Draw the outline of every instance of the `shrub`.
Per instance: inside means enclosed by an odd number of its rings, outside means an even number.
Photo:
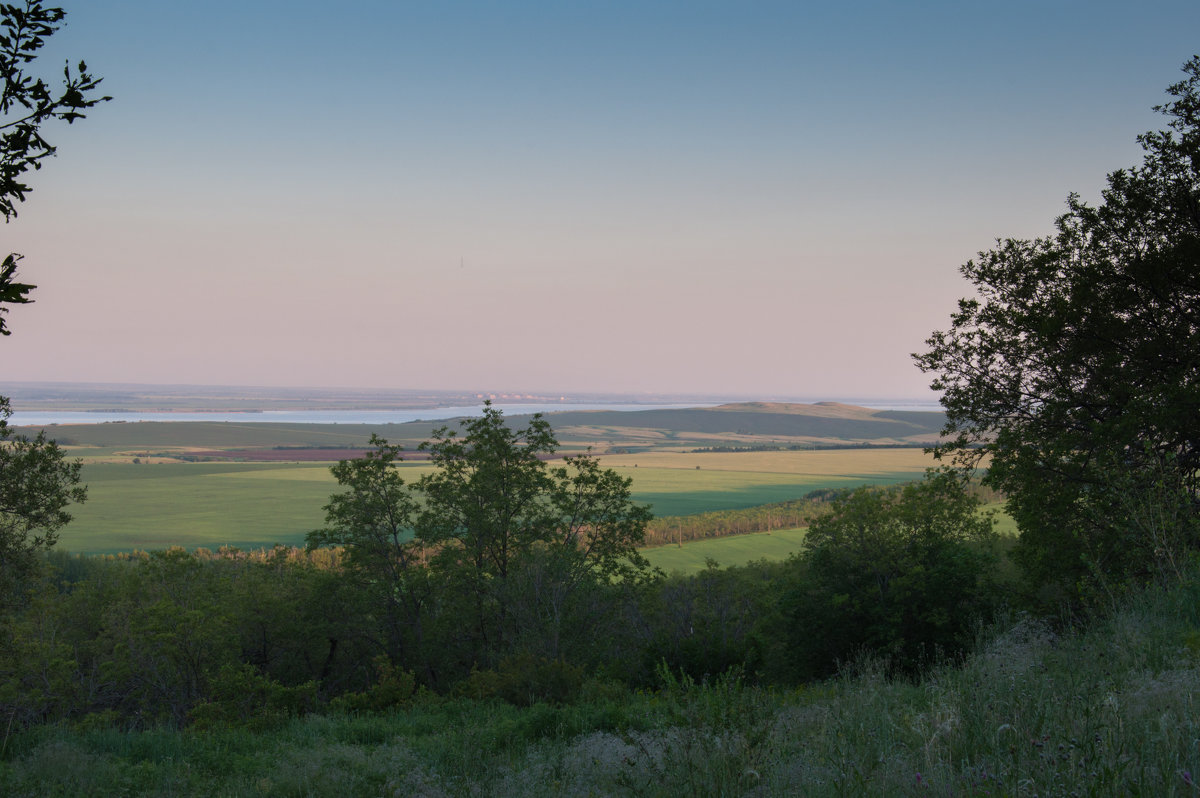
[[[947,470],[930,472],[922,482],[899,490],[859,489],[836,501],[831,513],[813,522],[808,532],[797,587],[787,596],[789,646],[799,677],[825,676],[864,652],[889,659],[892,667],[909,673],[943,656],[958,656],[970,644],[976,620],[992,611],[997,591],[993,583],[994,543],[993,518],[978,513],[979,500],[968,493],[955,474]]]
[[[458,695],[479,700],[496,697],[516,706],[528,707],[538,703],[567,704],[577,699],[584,684],[583,669],[559,659],[551,660],[523,653],[502,660],[496,670],[472,670],[470,676],[457,685],[454,692]]]
[[[378,712],[390,710],[405,706],[410,702],[416,691],[416,680],[413,672],[397,668],[385,655],[379,655],[373,660],[377,676],[376,682],[364,691],[344,694],[332,700],[329,707],[336,711],[365,711]]]
[[[248,664],[225,664],[210,681],[209,685],[211,698],[196,705],[187,714],[192,725],[201,729],[227,725],[239,725],[261,730],[278,726],[289,718],[306,714],[314,709],[316,701],[316,683],[312,681],[293,687],[288,687],[275,682]]]

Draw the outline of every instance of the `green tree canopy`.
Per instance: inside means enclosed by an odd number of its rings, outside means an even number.
[[[461,672],[475,665],[493,667],[506,656],[522,653],[551,658],[561,656],[565,640],[581,630],[592,606],[581,600],[591,589],[634,589],[650,570],[639,551],[650,509],[631,500],[630,482],[588,456],[565,457],[560,465],[550,465],[558,444],[548,422],[537,414],[520,427],[509,424],[500,410],[486,403],[480,416],[463,420],[460,431],[441,426],[424,445],[437,469],[414,483],[405,483],[397,469],[401,449],[374,437],[375,450],[360,459],[339,462],[332,471],[346,491],[333,496],[326,508],[326,527],[308,535],[309,546],[343,546],[346,565],[373,587],[377,608],[388,629],[388,653],[394,660],[423,671],[430,683],[447,679],[428,666],[432,657]]]
[[[6,422],[11,413],[7,399],[0,397],[0,614],[21,599],[31,577],[38,572],[37,553],[55,544],[58,531],[72,518],[66,509],[70,502],[82,502],[86,497],[86,489],[79,486],[80,462],[67,462],[57,444],[46,439],[44,431],[32,440],[15,434]]]
[[[994,592],[989,576],[995,538],[992,516],[979,513],[979,501],[966,490],[958,473],[945,469],[928,473],[923,481],[900,489],[859,488],[835,500],[831,512],[813,521],[805,538],[806,548],[800,559],[801,581],[786,602],[791,619],[790,645],[797,657],[798,675],[807,678],[829,674],[839,665],[866,651],[889,659],[894,668],[910,669],[965,650],[975,623],[992,607]]]
[[[84,116],[83,111],[111,98],[95,96],[100,79],[89,74],[84,61],[73,71],[69,64],[64,68],[61,88],[52,90],[46,81],[27,72],[47,40],[61,25],[66,14],[59,8],[47,8],[35,0],[28,0],[22,5],[0,4],[0,211],[6,222],[17,216],[17,207],[31,189],[24,181],[26,172],[38,169],[56,150],[42,135],[43,125],[53,119],[71,123]],[[8,398],[0,396],[0,610],[17,599],[36,566],[35,553],[54,544],[59,529],[71,519],[65,508],[72,501],[84,501],[85,489],[78,486],[80,464],[66,462],[60,449],[42,433],[32,440],[13,433],[7,422],[11,414]],[[0,335],[10,335],[4,316],[9,309],[4,305],[27,303],[33,286],[15,281],[19,255],[9,254],[0,265]]]
[[[63,23],[66,14],[61,8],[45,7],[37,0],[27,0],[23,5],[5,4],[0,7],[0,165],[0,213],[7,222],[17,215],[17,208],[31,189],[25,181],[27,171],[40,169],[44,161],[57,151],[43,136],[44,124],[55,119],[69,123],[84,118],[86,110],[112,98],[96,95],[101,79],[91,75],[82,60],[73,71],[69,63],[64,68],[61,83],[56,89],[44,79],[28,72],[46,41]],[[5,323],[6,305],[31,302],[27,294],[36,286],[16,282],[17,264],[21,256],[10,253],[0,265],[0,335],[11,334]]]
[[[340,461],[330,468],[339,485],[348,490],[333,495],[326,507],[326,526],[307,535],[308,550],[324,546],[342,547],[344,565],[368,588],[383,635],[382,646],[392,660],[419,660],[424,649],[423,610],[428,592],[423,570],[424,543],[413,538],[413,523],[419,507],[415,492],[394,467],[402,460],[400,448],[373,434],[370,442],[375,448],[360,458]]]
[[[1145,154],[1141,165],[1109,174],[1100,205],[1091,206],[1072,194],[1052,236],[1033,240],[1004,240],[960,269],[977,294],[961,301],[948,330],[935,332],[915,362],[934,377],[931,388],[942,392],[950,441],[938,449],[968,466],[988,464],[986,481],[1008,494],[1008,507],[1022,531],[1018,556],[1033,578],[1076,592],[1087,577],[1145,577],[1197,542],[1196,515],[1200,457],[1200,56],[1184,65],[1185,79],[1169,88],[1170,101],[1155,108],[1169,118],[1167,129],[1139,136]]]
[[[562,635],[574,600],[585,585],[620,580],[632,586],[649,567],[637,550],[650,517],[649,507],[632,502],[629,481],[587,456],[566,458],[564,466],[550,467],[547,462],[559,445],[548,422],[538,413],[519,429],[508,425],[501,411],[487,402],[480,417],[462,421],[462,435],[444,426],[423,447],[430,452],[438,471],[420,481],[425,507],[418,524],[419,536],[439,549],[433,563],[469,600],[470,632],[480,659],[491,665],[516,645],[553,657],[560,654]]]

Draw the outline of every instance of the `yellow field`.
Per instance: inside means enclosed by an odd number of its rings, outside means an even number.
[[[908,472],[920,473],[926,468],[936,466],[936,461],[919,448],[874,448],[868,449],[693,453],[652,452],[623,455],[605,455],[599,458],[603,466],[612,468],[697,469],[704,471],[726,471],[771,474],[788,474],[826,477],[880,475]]]
[[[337,490],[336,482],[330,472],[330,463],[321,462],[298,464],[281,464],[276,468],[267,467],[252,471],[207,474],[206,478],[213,479],[258,480],[301,482],[322,482],[330,484],[330,492]],[[414,482],[423,476],[434,472],[434,466],[427,461],[422,463],[402,464],[398,468],[406,482]]]

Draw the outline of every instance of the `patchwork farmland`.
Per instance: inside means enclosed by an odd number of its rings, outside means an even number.
[[[76,519],[62,533],[60,548],[78,553],[106,553],[173,546],[214,548],[227,545],[244,548],[303,543],[305,534],[323,523],[323,507],[337,487],[327,466],[365,450],[373,433],[405,445],[407,461],[400,467],[406,479],[417,480],[431,468],[416,448],[438,425],[428,422],[387,425],[335,425],[197,422],[141,422],[46,428],[82,462],[90,500],[72,510]],[[940,413],[890,413],[838,405],[771,405],[758,403],[705,409],[629,412],[592,411],[549,415],[565,452],[592,450],[604,465],[631,479],[636,500],[650,504],[656,516],[682,516],[790,501],[816,490],[901,482],[918,478],[934,461],[918,447],[894,448],[902,432],[928,437],[941,421]],[[813,431],[837,432],[838,438],[812,438]],[[869,448],[791,448],[858,445]],[[870,436],[883,430],[892,434],[881,440]],[[694,451],[716,447],[733,451]]]

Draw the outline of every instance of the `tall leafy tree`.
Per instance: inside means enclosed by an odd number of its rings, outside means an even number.
[[[348,489],[332,496],[326,507],[326,526],[307,535],[309,550],[322,546],[342,546],[344,565],[366,588],[383,635],[382,646],[393,661],[418,662],[425,647],[424,610],[430,592],[424,566],[424,542],[414,539],[413,526],[419,505],[412,486],[406,483],[394,466],[402,460],[400,448],[373,434],[371,441],[373,448],[360,458],[340,461],[330,469],[340,486]],[[330,640],[331,649],[336,649],[339,641]]]
[[[429,452],[435,470],[415,483],[406,483],[398,471],[401,449],[373,437],[374,450],[332,468],[344,491],[334,495],[326,506],[326,527],[308,534],[308,547],[335,546],[343,548],[343,562],[372,598],[383,645],[393,662],[414,669],[431,685],[446,685],[475,665],[494,668],[504,657],[519,654],[552,659],[565,656],[572,642],[586,648],[586,626],[611,605],[610,591],[634,590],[652,574],[640,552],[650,508],[632,501],[630,482],[588,456],[566,457],[559,466],[548,463],[559,445],[548,422],[538,414],[521,427],[508,424],[500,410],[487,403],[480,416],[463,420],[460,429],[438,428],[421,448]]]
[[[29,73],[47,39],[61,27],[66,14],[61,8],[47,7],[36,0],[27,0],[23,5],[9,4],[0,5],[0,171],[0,211],[6,222],[16,217],[18,204],[24,201],[31,188],[25,181],[27,172],[40,169],[44,161],[55,154],[56,149],[43,135],[45,124],[54,120],[72,123],[85,117],[84,111],[112,98],[96,94],[101,79],[89,74],[85,61],[80,61],[74,71],[68,63],[64,68],[61,84],[55,87],[44,79]],[[19,255],[10,253],[0,265],[0,335],[11,334],[5,323],[6,305],[29,303],[29,293],[35,286],[15,281]]]
[[[419,537],[439,549],[433,563],[467,600],[472,656],[491,666],[520,641],[523,646],[538,645],[539,653],[557,657],[573,599],[582,586],[621,579],[633,585],[649,566],[637,551],[650,515],[648,507],[632,502],[629,480],[601,467],[590,457],[567,458],[565,466],[551,468],[546,461],[559,446],[548,422],[538,414],[517,430],[504,421],[503,412],[487,403],[480,417],[462,421],[462,433],[442,426],[425,445],[438,469],[420,482],[424,505],[417,527]]]
[[[27,172],[38,169],[56,150],[43,136],[43,125],[54,120],[71,123],[84,117],[84,111],[110,98],[96,95],[100,79],[91,75],[81,60],[75,70],[65,65],[61,85],[56,87],[29,72],[47,39],[62,25],[65,14],[61,8],[47,7],[35,0],[27,0],[22,4],[0,4],[0,211],[6,222],[17,216],[17,206],[31,190],[25,182]],[[11,414],[9,399],[0,396],[0,608],[16,599],[36,564],[35,553],[54,544],[59,529],[70,519],[65,506],[85,499],[85,489],[79,486],[79,465],[65,462],[62,451],[42,434],[31,440],[15,434],[6,422]],[[10,335],[4,316],[10,304],[28,303],[33,285],[17,282],[18,254],[9,254],[0,265],[0,335]]]
[[[31,579],[38,571],[38,553],[54,545],[58,532],[71,518],[66,508],[72,502],[82,502],[86,497],[86,488],[79,486],[80,463],[67,461],[56,443],[46,439],[44,431],[32,439],[14,434],[7,422],[10,413],[6,400],[0,397],[0,613],[21,599]]]
[[[949,441],[938,449],[967,466],[988,465],[986,481],[1004,491],[1022,533],[1017,557],[1035,579],[1075,595],[1083,587],[1164,573],[1185,552],[1200,544],[1198,489],[1200,485],[1200,57],[1194,57],[1182,67],[1186,78],[1168,89],[1171,100],[1155,108],[1168,118],[1167,129],[1139,136],[1145,154],[1140,166],[1111,173],[1098,206],[1071,195],[1054,235],[1034,240],[1004,240],[960,269],[977,294],[961,301],[948,329],[931,335],[926,352],[913,356],[943,395]]]

